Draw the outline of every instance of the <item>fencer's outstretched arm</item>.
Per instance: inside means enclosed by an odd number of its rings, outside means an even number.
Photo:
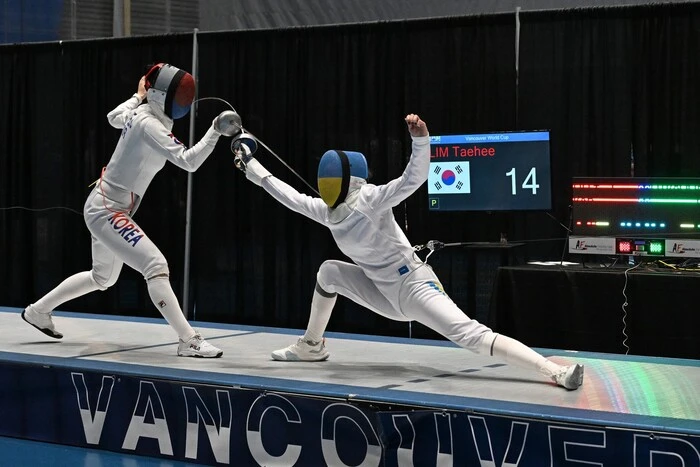
[[[247,178],[263,188],[274,198],[283,205],[293,211],[301,214],[315,221],[323,224],[327,207],[321,198],[315,198],[301,193],[289,185],[273,176],[261,163],[254,158],[250,158],[246,165],[245,173]]]
[[[164,155],[168,160],[177,166],[189,172],[194,172],[199,168],[213,151],[220,135],[212,125],[207,131],[200,141],[188,149],[161,125],[154,121],[149,123],[145,129],[149,144],[157,151]]]
[[[408,114],[405,119],[412,139],[412,152],[410,160],[401,176],[385,184],[374,187],[372,196],[368,197],[371,206],[375,208],[386,207],[393,207],[397,205],[417,190],[428,178],[430,159],[430,139],[426,124],[416,114]]]
[[[123,129],[126,122],[130,116],[130,112],[139,106],[146,95],[145,84],[145,76],[140,79],[137,91],[128,99],[107,114],[107,118],[111,126],[118,129]]]

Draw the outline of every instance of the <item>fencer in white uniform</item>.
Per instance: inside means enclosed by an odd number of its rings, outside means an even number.
[[[195,84],[190,74],[171,65],[162,63],[152,66],[140,81],[137,92],[106,115],[109,123],[122,132],[113,154],[84,204],[84,218],[92,239],[92,269],[70,276],[40,299],[26,308],[21,315],[24,320],[50,337],[61,339],[63,335],[56,329],[52,319],[53,310],[65,302],[93,291],[106,289],[115,284],[124,263],[141,273],[145,278],[150,298],[159,311],[179,336],[177,355],[199,357],[220,357],[223,352],[203,339],[190,325],[184,316],[170,283],[168,264],[163,254],[132,218],[154,176],[168,161],[190,172],[197,170],[212,152],[221,135],[232,136],[240,132],[241,124],[239,116],[231,111],[222,112],[214,121],[201,140],[188,150],[172,133],[173,120],[187,115],[193,99]]]
[[[427,180],[429,168],[429,134],[426,124],[414,113],[405,117],[412,140],[412,155],[402,175],[384,185],[377,186],[366,182],[367,164],[362,153],[342,151],[326,151],[319,164],[318,178],[320,198],[304,195],[272,175],[252,155],[256,143],[234,145],[237,167],[245,172],[247,178],[263,188],[283,205],[329,228],[340,250],[355,263],[332,260],[325,261],[320,267],[312,300],[309,323],[305,334],[289,347],[272,352],[272,359],[287,361],[321,361],[329,357],[323,336],[338,293],[385,317],[395,320],[421,322],[460,346],[476,353],[494,356],[514,365],[535,370],[566,389],[577,389],[583,382],[583,367],[578,364],[561,366],[512,338],[499,334],[464,314],[445,292],[432,268],[417,257],[406,236],[394,219],[392,209],[414,192]]]

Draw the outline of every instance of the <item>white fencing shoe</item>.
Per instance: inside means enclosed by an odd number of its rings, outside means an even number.
[[[222,356],[224,354],[222,350],[210,344],[197,333],[186,341],[180,340],[179,341],[177,356],[197,357],[204,358],[217,358]]]
[[[322,361],[328,359],[330,354],[325,347],[325,338],[318,342],[313,342],[300,337],[296,343],[285,348],[273,351],[271,355],[272,359],[280,361]]]
[[[41,313],[37,312],[30,306],[23,310],[21,316],[23,320],[45,334],[53,338],[61,339],[64,335],[56,330],[53,322],[51,313]]]
[[[552,380],[560,386],[572,390],[578,389],[583,384],[584,368],[581,364],[576,364],[563,367],[552,376]]]

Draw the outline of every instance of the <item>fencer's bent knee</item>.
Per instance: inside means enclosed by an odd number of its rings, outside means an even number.
[[[341,261],[333,260],[325,260],[319,268],[317,275],[317,285],[324,291],[329,294],[337,292],[332,284],[334,283],[339,274],[339,269],[338,265]]]
[[[143,274],[146,281],[149,281],[154,279],[158,279],[162,278],[169,279],[169,272],[167,269],[163,272],[158,272],[153,274],[147,275]]]
[[[334,298],[338,295],[337,294],[336,292],[329,292],[323,289],[318,282],[317,282],[315,286],[315,293],[317,293],[322,296],[326,298]]]
[[[159,277],[169,277],[169,270],[167,262],[165,258],[159,257],[161,258],[154,258],[150,261],[148,263],[142,272],[142,273],[146,281]]]
[[[167,279],[169,278],[169,274],[165,273],[160,273],[162,274],[157,274],[153,276],[146,278],[147,281],[155,279],[163,278]]]
[[[99,290],[103,291],[107,289],[115,284],[118,278],[119,274],[112,274],[109,276],[105,276],[99,273],[93,269],[91,272],[90,279]]]

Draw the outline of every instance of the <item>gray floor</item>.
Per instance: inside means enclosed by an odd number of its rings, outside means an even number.
[[[47,337],[22,321],[16,308],[0,308],[0,327],[5,331],[0,351],[24,358],[41,356],[68,359],[84,365],[104,362],[137,366],[142,370],[182,372],[217,383],[234,384],[242,378],[274,388],[282,382],[285,388],[305,392],[310,388],[320,388],[336,394],[380,395],[379,399],[395,400],[422,405],[434,405],[435,401],[443,401],[448,406],[459,406],[472,398],[484,404],[509,403],[551,407],[555,409],[582,409],[588,414],[616,417],[628,415],[676,420],[700,433],[700,361],[647,358],[541,350],[554,361],[564,364],[579,362],[585,365],[585,379],[583,387],[576,391],[567,391],[554,385],[535,372],[512,367],[491,358],[477,356],[446,342],[329,334],[327,345],[332,357],[326,362],[278,362],[270,360],[270,351],[293,343],[298,335],[297,331],[227,325],[203,324],[199,328],[204,337],[225,351],[221,359],[195,359],[176,356],[176,338],[173,330],[162,321],[152,320],[133,321],[123,318],[113,320],[106,316],[60,313],[54,318],[57,328],[66,336],[59,341]]]

